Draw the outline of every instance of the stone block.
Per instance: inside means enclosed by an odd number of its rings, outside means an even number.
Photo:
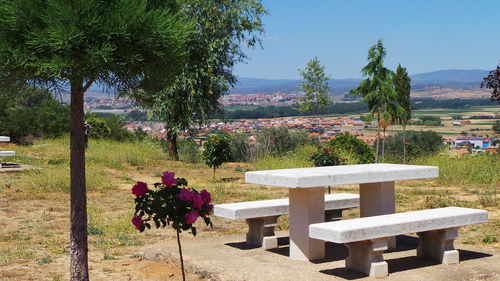
[[[487,222],[488,218],[488,213],[483,210],[455,207],[443,208],[400,213],[338,221],[313,224],[309,226],[309,235],[313,238],[319,239],[336,243],[347,243],[381,238],[410,233],[414,233],[430,231],[440,229],[454,228],[472,224]]]
[[[430,178],[434,178],[438,177],[438,167],[430,166],[391,164],[365,164],[361,165],[351,165],[305,168],[258,171],[245,172],[245,182],[249,183],[276,186],[292,188],[305,188],[351,184],[357,184],[403,180]]]

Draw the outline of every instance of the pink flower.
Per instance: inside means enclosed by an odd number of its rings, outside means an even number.
[[[210,215],[213,211],[214,205],[212,204],[207,204],[207,209],[209,209],[205,211],[205,216]]]
[[[171,187],[176,183],[175,174],[174,172],[164,172],[161,178],[164,185],[168,187]]]
[[[183,201],[190,202],[193,200],[195,193],[186,188],[182,188],[178,196],[179,199]]]
[[[146,183],[142,182],[138,182],[133,186],[132,191],[132,193],[137,196],[141,196],[145,195],[145,193],[149,190]]]
[[[204,202],[201,195],[197,194],[195,194],[193,199],[193,203],[194,207],[201,210],[203,206]]]
[[[185,224],[191,224],[195,222],[199,216],[198,212],[194,210],[185,215]]]
[[[142,227],[144,227],[144,224],[141,217],[139,216],[134,216],[132,219],[132,223],[135,227],[136,229],[141,230]]]
[[[200,194],[205,204],[210,204],[211,202],[211,195],[208,191],[204,189],[204,190],[201,191]]]

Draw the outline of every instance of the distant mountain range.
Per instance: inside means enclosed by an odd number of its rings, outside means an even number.
[[[421,91],[431,88],[474,89],[478,89],[482,80],[489,72],[485,70],[454,70],[442,70],[431,72],[411,75],[412,83],[412,90]],[[280,92],[285,93],[296,92],[300,90],[298,87],[302,81],[298,79],[294,80],[290,79],[264,79],[239,77],[237,84],[230,93],[248,94],[255,93],[268,93],[270,94]],[[361,79],[351,78],[347,79],[331,79],[328,84],[335,94],[343,94],[347,92],[351,89],[357,87]]]
[[[445,88],[470,90],[479,88],[481,81],[489,72],[485,70],[440,70],[438,71],[411,75],[412,83],[412,90],[417,91],[433,90],[437,88]],[[264,79],[240,77],[236,86],[232,89],[231,93],[246,94],[258,93],[271,94],[280,92],[283,93],[291,93],[301,91],[298,87],[302,81],[298,79]],[[330,79],[329,84],[334,94],[341,95],[348,92],[351,89],[357,87],[361,79],[357,78],[350,78],[346,79]],[[104,98],[113,96],[112,91],[111,94],[105,93],[100,87],[93,85],[85,96],[89,97]],[[69,96],[64,99],[70,100]]]

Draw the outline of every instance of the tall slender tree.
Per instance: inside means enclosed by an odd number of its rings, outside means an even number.
[[[383,119],[387,119],[387,112],[391,110],[395,110],[395,94],[394,87],[391,76],[392,72],[384,66],[384,59],[386,55],[386,51],[381,39],[376,44],[369,49],[368,54],[368,64],[362,68],[361,74],[367,79],[361,81],[358,87],[349,91],[353,95],[361,96],[362,98],[367,104],[371,114],[376,116],[377,122],[377,130],[375,156],[375,162],[379,162],[380,148],[380,131]]]
[[[192,27],[188,19],[178,13],[177,1],[173,0],[160,1],[154,0],[85,0],[73,1],[51,0],[0,0],[0,82],[10,85],[18,85],[29,84],[46,87],[56,91],[65,92],[69,90],[71,98],[70,169],[70,218],[71,222],[70,237],[70,280],[89,280],[88,269],[88,262],[85,161],[84,140],[84,120],[83,100],[85,92],[94,84],[105,86],[124,94],[135,88],[147,88],[154,92],[155,85],[164,85],[173,79],[185,61],[185,43]],[[146,98],[136,93],[132,97],[139,99]]]
[[[411,80],[407,72],[406,68],[404,68],[399,64],[393,76],[394,87],[396,92],[396,100],[399,106],[395,113],[394,120],[402,126],[403,130],[402,138],[403,146],[403,163],[406,163],[406,151],[407,147],[406,140],[406,126],[410,123],[411,118],[412,107],[410,101],[411,85]]]
[[[261,17],[267,13],[259,0],[215,0],[211,1],[199,0],[182,0],[182,11],[195,22],[195,31],[191,35],[187,49],[188,59],[173,85],[165,88],[152,105],[154,119],[166,123],[168,145],[171,158],[178,160],[177,145],[176,141],[178,133],[184,130],[188,130],[192,125],[205,122],[215,112],[219,110],[219,100],[236,82],[236,78],[233,73],[233,68],[236,63],[244,61],[246,57],[243,51],[243,47],[251,47],[260,44],[259,34],[263,32]]]
[[[319,108],[328,106],[332,101],[328,95],[330,91],[328,83],[329,77],[325,71],[325,67],[320,62],[318,58],[314,56],[307,64],[305,69],[299,71],[304,80],[300,87],[304,92],[304,96],[300,100],[299,105],[299,109],[304,112],[310,112],[317,113]]]

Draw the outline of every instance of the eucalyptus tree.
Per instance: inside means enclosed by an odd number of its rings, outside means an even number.
[[[171,158],[178,160],[176,139],[179,132],[187,130],[194,125],[205,123],[211,115],[220,109],[219,99],[230,90],[237,80],[233,72],[234,65],[245,60],[244,47],[252,47],[262,44],[258,36],[264,31],[261,17],[267,13],[260,0],[215,0],[211,1],[199,0],[181,0],[182,12],[194,21],[195,31],[191,34],[187,48],[188,58],[174,84],[165,88],[153,103],[153,119],[164,122],[167,130],[167,139]]]
[[[350,93],[354,95],[361,96],[366,103],[371,114],[376,116],[377,122],[377,130],[375,156],[375,162],[378,162],[380,151],[380,131],[383,120],[389,120],[390,114],[395,111],[396,104],[395,103],[395,92],[392,80],[392,71],[384,66],[384,59],[386,55],[386,50],[383,45],[382,40],[378,40],[376,44],[369,49],[368,54],[368,64],[362,68],[361,74],[367,79],[361,81],[357,88],[351,90]]]
[[[320,62],[318,58],[314,56],[307,64],[304,70],[298,70],[304,80],[300,87],[304,92],[304,96],[299,100],[299,109],[304,112],[310,112],[317,113],[319,108],[328,106],[331,102],[329,95],[329,87],[328,83],[329,77],[325,71],[325,67]]]
[[[70,168],[70,218],[71,222],[70,237],[70,280],[88,280],[88,259],[84,130],[84,115],[83,104],[85,92],[94,84],[112,88],[124,95],[130,93],[130,89],[146,87],[153,93],[154,85],[169,83],[184,63],[185,59],[185,43],[192,29],[190,22],[186,17],[178,13],[177,1],[173,0],[160,1],[156,0],[84,0],[74,1],[52,0],[0,0],[0,82],[9,85],[35,85],[61,92],[69,91],[71,99]],[[139,100],[143,98],[139,92],[134,92],[133,97]]]
[[[406,163],[406,126],[410,123],[411,117],[412,107],[410,101],[411,83],[411,79],[408,74],[406,68],[404,68],[399,64],[393,76],[394,87],[396,94],[396,100],[398,104],[398,107],[395,113],[394,119],[402,126],[403,130],[402,136],[403,148],[403,162]]]

